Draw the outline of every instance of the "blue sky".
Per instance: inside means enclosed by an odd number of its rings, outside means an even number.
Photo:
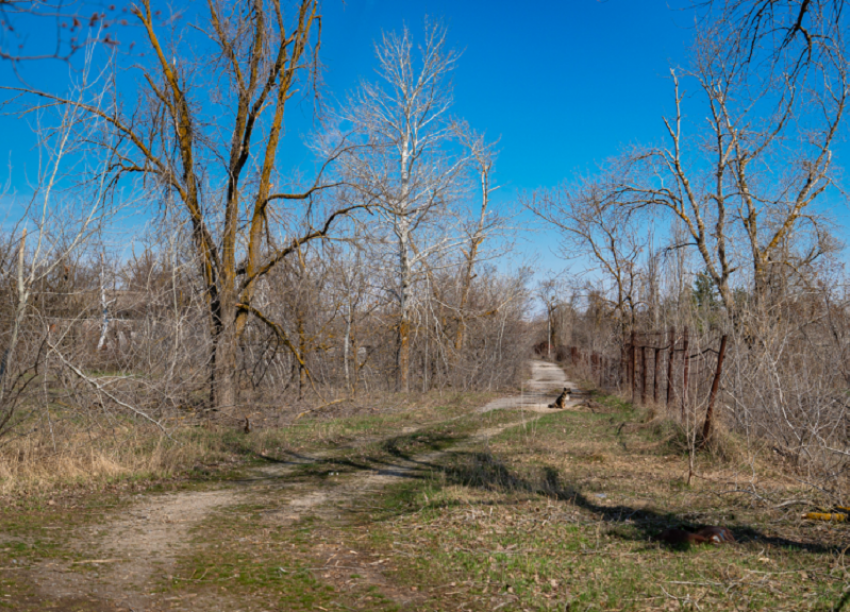
[[[324,97],[341,100],[364,78],[374,78],[374,42],[383,30],[396,30],[406,23],[414,34],[421,33],[424,17],[441,20],[448,26],[450,45],[463,53],[455,75],[455,114],[492,138],[500,138],[496,182],[503,186],[497,197],[503,206],[510,206],[519,191],[553,186],[578,173],[587,173],[631,143],[658,142],[663,135],[662,115],[672,110],[672,91],[668,70],[687,63],[695,16],[685,0],[564,0],[558,1],[470,0],[324,0],[322,60],[326,68]],[[28,127],[7,117],[0,119],[0,182],[7,179],[7,160],[14,160],[13,187],[25,191],[23,168],[30,172],[35,159]],[[287,132],[280,155],[280,166],[310,168],[311,160],[301,141],[311,128],[311,105],[304,103],[288,107]],[[540,231],[521,245],[521,252],[540,266],[555,269],[563,266],[550,254],[557,244],[553,235]],[[67,77],[67,67],[60,63],[41,62],[36,79],[55,90]],[[0,78],[5,85],[15,83],[8,65],[0,65]],[[533,220],[522,214],[519,221],[528,228]]]
[[[442,19],[449,28],[451,46],[464,52],[455,75],[455,113],[495,138],[501,135],[499,169],[502,183],[515,189],[555,184],[577,168],[592,168],[595,162],[615,153],[621,143],[651,138],[658,133],[661,113],[672,97],[666,72],[670,63],[683,60],[692,31],[687,27],[693,15],[672,10],[666,1],[608,0],[572,0],[556,2],[405,0],[368,0],[364,2],[326,3],[324,58],[330,92],[340,94],[355,87],[361,75],[371,79],[373,68],[373,42],[383,30],[397,29],[406,22],[413,32],[420,31],[424,16]]]

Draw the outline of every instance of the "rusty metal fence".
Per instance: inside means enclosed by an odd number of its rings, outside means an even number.
[[[603,390],[629,393],[634,406],[650,405],[664,406],[670,416],[677,414],[685,421],[687,408],[705,405],[705,418],[702,428],[703,438],[707,439],[711,432],[726,352],[728,336],[711,333],[692,335],[690,328],[686,326],[681,329],[671,328],[665,331],[633,331],[620,345],[618,354],[604,353],[571,346],[557,352],[558,358]]]

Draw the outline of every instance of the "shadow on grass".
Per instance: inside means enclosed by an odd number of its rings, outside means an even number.
[[[549,466],[542,467],[538,478],[525,477],[511,470],[508,466],[488,452],[476,452],[450,449],[469,439],[465,436],[457,436],[434,433],[418,433],[388,438],[380,446],[380,452],[362,455],[360,459],[312,456],[287,451],[285,459],[256,454],[256,458],[274,465],[288,466],[294,469],[262,478],[272,480],[309,480],[322,479],[330,473],[342,475],[368,472],[372,474],[396,476],[401,479],[433,480],[436,475],[447,484],[498,492],[522,492],[567,502],[597,516],[600,520],[614,524],[630,523],[639,533],[633,540],[647,541],[667,527],[695,528],[701,526],[676,519],[675,516],[621,504],[613,506],[597,504],[576,486],[563,481],[557,469]],[[820,554],[840,552],[840,548],[767,535],[753,527],[739,526],[730,528],[738,542],[756,541],[763,544]]]
[[[542,467],[540,480],[530,480],[514,473],[500,461],[487,453],[474,453],[459,461],[460,466],[433,466],[445,474],[448,482],[488,490],[514,491],[535,494],[567,502],[594,514],[601,520],[615,524],[621,524],[629,521],[642,535],[637,540],[648,540],[669,526],[692,528],[703,526],[677,520],[670,515],[624,505],[609,506],[596,503],[572,484],[563,482],[558,471],[550,466]],[[765,534],[757,529],[746,526],[730,528],[738,542],[752,541],[814,553],[831,553],[840,552],[840,547],[797,541]]]
[[[380,452],[362,453],[359,459],[353,458],[303,454],[292,451],[284,451],[281,457],[274,457],[264,454],[252,452],[247,453],[253,460],[279,467],[280,473],[234,479],[229,482],[236,484],[245,484],[260,480],[304,479],[319,478],[331,472],[339,474],[348,474],[364,472],[380,475],[393,475],[401,478],[418,479],[427,479],[432,477],[437,464],[428,459],[435,453],[439,453],[466,440],[465,436],[439,434],[435,433],[417,433],[386,439],[380,445]]]

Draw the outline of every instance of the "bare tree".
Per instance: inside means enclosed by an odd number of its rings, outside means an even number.
[[[558,230],[564,240],[560,254],[566,259],[589,258],[589,270],[598,271],[609,285],[612,307],[621,329],[633,321],[637,300],[638,277],[641,272],[640,263],[647,245],[629,211],[619,205],[613,195],[617,191],[610,189],[614,183],[604,179],[599,182],[584,180],[572,188],[565,185],[552,190],[539,190],[524,198],[522,202],[526,208]]]
[[[381,82],[374,84],[364,83],[343,116],[354,125],[353,131],[369,144],[348,159],[350,176],[366,201],[374,205],[393,246],[395,285],[391,290],[398,308],[397,343],[398,389],[409,389],[410,365],[410,334],[414,277],[417,267],[432,254],[446,248],[450,240],[444,227],[428,240],[426,230],[439,220],[445,220],[444,213],[454,197],[458,177],[466,159],[451,155],[449,147],[453,135],[448,115],[452,102],[450,77],[457,60],[457,54],[446,48],[446,29],[438,25],[426,24],[424,42],[415,57],[413,41],[406,27],[399,33],[385,33],[376,48]]]
[[[336,272],[335,291],[337,295],[336,299],[340,305],[344,322],[344,328],[342,334],[342,356],[345,385],[351,395],[356,394],[360,370],[369,358],[369,350],[360,345],[361,336],[366,336],[365,324],[372,313],[380,304],[379,300],[369,299],[374,291],[370,282],[370,270],[367,264],[366,240],[362,236],[363,230],[356,226],[341,247],[333,249],[329,267]],[[361,349],[364,354],[360,357]]]
[[[14,63],[46,59],[58,59],[67,60],[82,46],[75,35],[78,28],[82,29],[82,25],[75,11],[62,3],[40,2],[33,0],[0,0],[0,59]],[[41,23],[49,28],[57,21],[66,20],[63,27],[56,25],[55,37],[51,40],[47,37],[40,36],[35,38],[39,45],[44,45],[46,39],[50,41],[49,47],[41,47],[34,51],[27,47],[29,37],[18,22],[21,17],[38,18]],[[95,22],[100,21],[98,12],[98,17]]]
[[[558,336],[556,312],[563,299],[564,289],[562,282],[556,276],[551,276],[540,281],[537,288],[537,293],[539,297],[543,302],[546,309],[546,320],[547,324],[546,343],[546,358],[553,358],[552,349]]]
[[[108,209],[107,186],[101,171],[94,171],[100,178],[89,185],[84,182],[79,195],[84,204],[73,203],[73,194],[68,195],[65,184],[72,159],[80,154],[80,143],[74,136],[79,130],[98,131],[104,123],[72,104],[60,108],[55,120],[43,125],[40,116],[38,132],[43,161],[30,200],[20,208],[20,217],[11,233],[4,259],[3,273],[12,301],[9,320],[4,322],[2,332],[5,341],[0,359],[0,436],[14,424],[13,417],[26,389],[32,381],[49,353],[65,359],[57,350],[55,334],[45,310],[43,297],[40,305],[33,302],[33,297],[57,271],[64,267],[67,275],[68,261],[100,230]],[[73,99],[80,100],[86,97],[93,86],[86,80],[90,73],[85,69],[80,84],[72,88]],[[101,162],[105,168],[112,160],[108,155]],[[31,232],[27,231],[28,226],[35,228]],[[66,199],[61,195],[66,190]]]
[[[696,247],[705,270],[715,284],[729,314],[736,312],[731,278],[742,266],[751,269],[756,299],[761,300],[767,294],[769,270],[782,259],[782,246],[788,237],[796,234],[802,258],[809,261],[823,252],[818,216],[811,211],[813,203],[832,185],[833,150],[846,107],[848,90],[847,67],[840,47],[807,66],[807,74],[792,81],[785,75],[773,75],[753,88],[751,81],[755,78],[741,63],[725,64],[721,49],[730,41],[717,38],[717,30],[700,35],[695,69],[687,75],[697,86],[708,113],[707,131],[690,134],[682,106],[685,96],[676,73],[672,72],[675,95],[675,116],[664,121],[669,146],[640,150],[625,156],[620,182],[605,196],[634,212],[646,209],[672,214],[686,230],[689,246]],[[800,245],[799,239],[809,234],[815,241]],[[746,248],[732,249],[733,244],[746,244]]]
[[[118,160],[110,170],[113,185],[126,175],[140,174],[161,187],[163,199],[174,195],[192,228],[192,237],[205,288],[211,344],[211,402],[223,408],[237,405],[234,375],[238,340],[251,314],[271,327],[297,356],[297,346],[252,302],[258,281],[307,241],[325,237],[335,220],[358,206],[332,210],[314,225],[311,218],[292,236],[280,243],[271,239],[275,204],[306,200],[326,187],[321,172],[311,187],[295,193],[279,192],[274,186],[287,182],[277,175],[276,165],[286,103],[316,70],[319,14],[317,0],[300,0],[291,16],[279,0],[249,0],[238,10],[226,4],[209,2],[206,29],[211,44],[212,72],[222,72],[223,78],[205,84],[201,71],[191,64],[187,44],[178,31],[168,32],[148,0],[131,10],[142,30],[154,63],[139,67],[144,85],[137,108],[126,114],[119,105],[107,111],[45,92],[28,91],[46,99],[77,106],[105,120],[111,127],[118,144],[97,143],[111,148]]]
[[[471,313],[467,312],[471,288],[476,275],[476,266],[482,257],[483,244],[487,239],[504,230],[504,220],[493,211],[491,204],[491,193],[499,188],[493,185],[493,171],[496,154],[494,143],[487,143],[484,135],[476,133],[463,121],[454,126],[457,135],[469,151],[473,170],[477,176],[480,188],[480,206],[464,228],[465,243],[461,247],[462,260],[458,283],[457,320],[454,347],[458,354],[463,349],[468,319]]]

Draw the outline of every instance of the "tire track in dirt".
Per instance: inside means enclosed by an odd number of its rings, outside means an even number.
[[[147,496],[107,524],[86,528],[73,546],[86,559],[69,564],[52,562],[39,564],[32,573],[37,591],[56,604],[54,610],[131,610],[135,612],[146,610],[184,610],[177,598],[169,602],[162,601],[162,596],[151,592],[159,579],[168,579],[173,572],[178,557],[190,548],[189,531],[212,511],[239,502],[238,491],[222,489],[213,491],[197,491]],[[188,609],[198,609],[199,600],[194,600]],[[203,609],[216,610],[218,606]]]
[[[315,491],[306,487],[302,494],[290,488],[288,504],[275,510],[264,512],[264,520],[276,526],[284,526],[308,517],[339,521],[350,508],[346,507],[352,500],[374,497],[389,485],[418,473],[425,475],[431,471],[435,462],[446,455],[473,448],[508,429],[529,424],[549,413],[561,411],[547,407],[565,387],[574,388],[560,367],[545,362],[531,361],[530,366],[532,377],[523,387],[523,392],[518,396],[498,398],[477,410],[481,414],[502,409],[523,409],[535,414],[516,421],[478,430],[461,443],[455,444],[449,448],[407,457],[397,457],[392,467],[380,467],[349,477],[327,490]],[[338,545],[317,552],[323,565],[314,569],[324,578],[346,585],[346,579],[353,571],[363,581],[391,598],[404,609],[415,609],[421,601],[420,595],[400,590],[386,578],[380,567],[381,559],[376,561],[363,557],[346,546]],[[261,469],[266,478],[273,476],[279,468],[279,477],[284,478],[293,468],[269,466]],[[575,408],[579,402],[571,399],[564,408]],[[405,427],[401,435],[412,433],[420,429]]]
[[[257,495],[267,495],[270,479],[281,483],[300,466],[325,460],[321,455],[314,455],[283,464],[255,469],[256,478],[243,479],[240,488],[223,488],[211,491],[187,491],[163,495],[147,496],[107,524],[91,528],[79,538],[76,547],[87,555],[87,563],[41,563],[32,573],[37,591],[57,604],[54,610],[74,609],[93,611],[131,610],[135,612],[158,610],[244,610],[246,602],[229,602],[218,596],[198,596],[188,600],[178,597],[165,598],[152,592],[157,581],[170,578],[179,557],[191,549],[190,531],[213,513]],[[347,478],[326,490],[317,490],[315,482],[273,486],[276,497],[287,496],[287,504],[263,515],[276,524],[292,523],[310,514],[338,514],[340,503],[358,497],[373,495],[390,484],[419,470],[431,470],[430,465],[447,454],[475,446],[510,428],[529,423],[555,410],[547,406],[564,387],[574,387],[557,365],[539,361],[530,361],[531,376],[518,396],[499,398],[479,409],[481,413],[504,409],[520,408],[537,414],[519,421],[478,430],[462,442],[449,448],[409,457],[397,457],[392,466],[379,467]],[[422,427],[405,427],[403,434],[415,433]],[[380,572],[370,571],[375,583],[381,583]],[[576,407],[577,401],[570,400],[566,408]]]
[[[334,513],[336,505],[355,496],[366,496],[377,492],[389,484],[410,477],[412,473],[430,469],[430,465],[445,455],[478,445],[508,429],[532,422],[547,414],[561,411],[547,407],[563,389],[575,387],[560,367],[554,364],[537,360],[529,362],[532,377],[524,384],[520,395],[499,398],[478,409],[479,413],[487,413],[495,410],[520,408],[537,414],[518,421],[478,430],[462,442],[445,449],[408,457],[397,457],[392,467],[379,467],[346,479],[331,489],[323,491],[305,491],[302,495],[290,490],[288,505],[266,514],[274,514],[278,521],[288,522],[300,519],[310,512],[315,513],[321,505],[331,506],[327,513]],[[291,472],[292,466],[266,466],[260,469],[265,476],[283,478]],[[564,409],[573,409],[579,404],[579,400],[569,399]],[[420,428],[405,428],[404,434],[416,432]]]

